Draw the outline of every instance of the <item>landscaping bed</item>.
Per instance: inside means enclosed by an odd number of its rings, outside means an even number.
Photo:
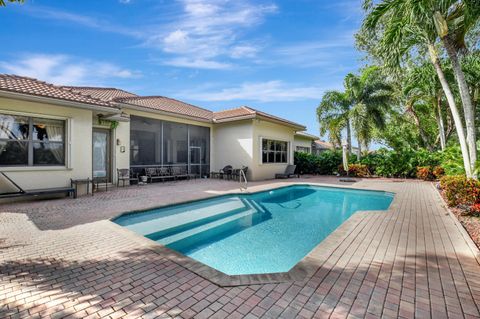
[[[480,249],[480,217],[478,216],[470,215],[470,212],[466,208],[456,207],[449,207],[450,211],[455,215],[458,220],[467,232],[477,247]],[[445,191],[439,189],[439,192],[443,199],[447,202],[447,197],[446,199]]]

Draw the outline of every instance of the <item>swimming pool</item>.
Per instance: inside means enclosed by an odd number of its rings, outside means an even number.
[[[387,210],[395,195],[387,192],[358,190],[306,185],[295,185],[257,193],[228,195],[182,204],[169,206],[142,212],[123,215],[115,219],[114,222],[198,261],[229,275],[257,274],[287,272],[356,211],[367,210]]]

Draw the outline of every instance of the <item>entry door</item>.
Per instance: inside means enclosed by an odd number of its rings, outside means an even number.
[[[106,177],[109,182],[111,182],[111,161],[110,138],[110,131],[106,129],[93,129],[93,161],[92,165],[93,169],[93,177]]]
[[[190,146],[190,173],[197,174],[201,177],[201,155],[202,155],[201,151],[201,147],[195,146]]]

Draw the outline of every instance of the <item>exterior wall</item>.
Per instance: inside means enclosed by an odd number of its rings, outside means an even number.
[[[295,134],[294,139],[293,150],[296,151],[297,146],[304,147],[308,147],[310,150],[309,154],[310,153],[312,153],[312,139],[302,136],[296,135]]]
[[[272,179],[278,173],[283,173],[288,164],[293,164],[293,150],[295,130],[290,127],[269,122],[256,119],[254,120],[253,141],[253,156],[252,173],[251,180],[257,180]],[[278,163],[272,163],[262,164],[262,154],[261,147],[263,138],[276,140],[287,141],[288,143],[288,163],[276,164]]]
[[[246,121],[232,122],[214,125],[212,132],[213,139],[211,145],[212,154],[211,169],[213,171],[218,171],[227,165],[231,165],[235,168],[240,168],[243,166],[248,166],[247,176],[248,180],[252,179],[252,171],[254,151],[253,140],[253,125],[252,120],[244,120]]]
[[[0,170],[4,172],[16,183],[24,189],[31,189],[57,187],[63,187],[69,185],[71,178],[82,178],[91,177],[92,173],[92,111],[69,107],[65,107],[41,103],[12,99],[0,98],[0,112],[29,116],[47,117],[62,119],[67,121],[66,136],[66,166],[58,166],[30,167],[26,166],[20,167],[0,167]],[[0,178],[0,192],[15,190],[9,184]]]

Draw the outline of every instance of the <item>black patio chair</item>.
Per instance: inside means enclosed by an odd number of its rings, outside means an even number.
[[[296,165],[287,165],[287,166],[284,173],[275,174],[275,178],[278,179],[284,179],[289,178],[293,176],[297,176],[299,179],[300,175],[295,173]]]

